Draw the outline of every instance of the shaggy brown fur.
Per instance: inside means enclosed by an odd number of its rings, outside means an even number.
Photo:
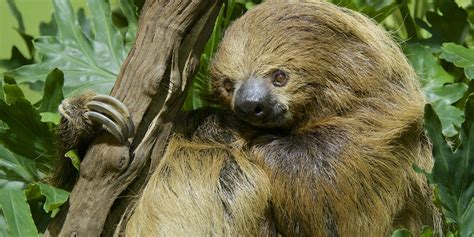
[[[225,81],[232,80],[235,89],[251,76],[267,80],[275,69],[284,69],[290,78],[286,86],[273,88],[272,96],[287,112],[278,132],[260,129],[241,128],[230,122],[214,121],[201,124],[194,136],[188,140],[178,138],[172,141],[165,159],[154,175],[138,204],[127,230],[129,235],[152,235],[156,233],[167,233],[173,235],[192,233],[207,235],[215,234],[268,235],[282,234],[288,236],[387,236],[394,228],[405,227],[417,233],[424,223],[438,228],[439,218],[430,200],[430,190],[424,178],[412,170],[412,164],[427,168],[431,165],[430,148],[423,134],[422,123],[422,111],[424,100],[418,86],[415,74],[397,45],[385,31],[358,13],[326,3],[263,3],[239,19],[228,29],[212,64],[213,83],[221,102],[230,110],[234,109],[234,91],[226,91]],[[209,138],[216,128],[230,128],[229,139],[204,141],[197,137]],[[232,177],[227,188],[223,188],[224,177]],[[259,228],[268,232],[257,232]]]
[[[275,121],[256,123],[241,121],[230,112],[209,110],[195,111],[184,116],[176,123],[176,134],[169,144],[165,157],[154,173],[140,197],[126,229],[127,236],[219,236],[223,235],[304,236],[388,236],[395,228],[404,227],[417,233],[423,224],[439,228],[439,215],[431,203],[430,190],[424,177],[412,171],[412,163],[427,169],[431,166],[430,147],[423,133],[422,122],[424,100],[419,88],[414,71],[397,45],[385,31],[361,14],[323,2],[294,1],[283,3],[273,1],[259,5],[234,22],[226,32],[212,65],[213,83],[218,98],[229,111],[235,111],[235,92],[250,78],[257,78],[270,85],[275,70],[282,70],[289,76],[286,85],[271,87],[270,97],[282,115]]]

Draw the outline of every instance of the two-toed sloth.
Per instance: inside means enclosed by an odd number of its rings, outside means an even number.
[[[137,202],[126,228],[127,236],[278,236],[388,236],[395,228],[404,227],[418,233],[422,225],[439,226],[439,216],[431,201],[431,191],[424,177],[412,169],[413,164],[428,169],[431,165],[430,145],[424,134],[422,123],[424,101],[414,71],[398,46],[383,29],[361,14],[327,3],[294,1],[283,3],[275,2],[258,5],[232,24],[226,32],[211,64],[212,82],[215,94],[224,109],[205,109],[184,113],[176,123],[173,137],[170,141],[164,158],[154,172]],[[64,101],[61,110],[70,119],[64,119],[61,137],[68,138],[77,126],[82,134],[87,134],[78,124],[89,124],[70,120],[88,119],[84,112],[94,112],[94,106],[83,106],[96,100],[90,95]],[[99,101],[108,103],[106,99],[99,97]]]

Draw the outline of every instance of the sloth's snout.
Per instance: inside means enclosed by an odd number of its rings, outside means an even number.
[[[240,118],[249,122],[259,122],[266,118],[269,113],[271,109],[270,100],[270,91],[264,80],[256,78],[250,78],[241,85],[236,92],[235,96],[234,105],[234,111]]]
[[[266,111],[266,109],[262,102],[256,101],[244,101],[236,105],[236,113],[243,117],[248,119],[249,120],[253,120],[265,117]]]

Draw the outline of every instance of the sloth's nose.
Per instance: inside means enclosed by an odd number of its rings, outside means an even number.
[[[241,118],[250,122],[255,122],[264,119],[268,114],[272,106],[269,106],[270,96],[270,90],[263,79],[255,78],[250,78],[241,85],[237,90],[235,94],[234,109],[237,115],[241,117]]]
[[[240,115],[248,119],[254,120],[256,119],[260,119],[265,117],[267,109],[263,102],[257,101],[245,100],[247,101],[242,101],[238,104],[236,104],[236,112]]]

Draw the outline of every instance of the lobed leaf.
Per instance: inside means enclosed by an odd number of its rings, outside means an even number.
[[[442,47],[442,51],[440,57],[445,60],[455,64],[457,67],[464,68],[465,76],[470,80],[474,79],[474,48],[465,48],[464,46],[451,43],[445,43]]]
[[[33,59],[29,59],[24,56],[19,50],[16,46],[13,46],[11,50],[11,55],[10,59],[1,59],[0,62],[0,67],[2,67],[8,70],[11,70],[18,67],[25,65],[30,64],[34,62]]]
[[[125,47],[126,41],[112,22],[112,16],[108,1],[101,1],[89,0],[88,4],[91,11],[91,23],[79,13],[77,18],[68,0],[53,0],[54,14],[58,32],[56,36],[42,36],[34,41],[35,48],[41,57],[41,62],[35,64],[24,66],[5,74],[15,78],[18,83],[44,81],[51,70],[58,67],[64,74],[64,93],[68,95],[90,89],[94,90],[100,93],[108,93],[113,85],[130,47]],[[136,21],[130,21],[128,27],[136,29]],[[128,38],[129,42],[134,36],[131,32]]]
[[[36,228],[31,214],[30,209],[26,201],[26,196],[22,190],[8,189],[0,189],[0,209],[2,209],[3,215],[5,218],[8,226],[9,236],[15,237],[34,236],[38,236],[38,232]]]
[[[463,83],[454,83],[454,77],[445,71],[429,48],[420,44],[405,44],[404,51],[415,70],[421,83],[422,89],[427,99],[427,102],[432,104],[441,121],[443,129],[443,134],[449,137],[456,135],[460,126],[464,119],[462,110],[452,105],[461,99],[464,95],[468,87]]]
[[[0,145],[0,169],[3,173],[3,179],[10,181],[17,181],[27,183],[40,179],[40,174],[37,169],[34,161],[31,160],[14,153],[7,149],[2,145]]]
[[[57,213],[59,211],[59,207],[63,205],[68,199],[69,195],[69,192],[65,191],[66,190],[59,189],[47,184],[43,183],[39,183],[37,184],[41,190],[41,194],[46,198],[45,202],[43,206],[44,210],[48,213],[51,212],[51,217],[54,217]]]
[[[0,144],[3,144],[6,148],[15,153],[28,159],[36,161],[38,168],[44,172],[51,168],[51,162],[55,153],[55,149],[53,139],[53,135],[46,123],[42,123],[39,113],[36,109],[24,96],[20,89],[12,78],[5,77],[4,92],[5,90],[6,101],[0,100],[0,120],[5,123],[8,127],[0,127]]]
[[[418,18],[416,21],[420,27],[430,32],[432,36],[428,39],[423,42],[435,48],[445,42],[454,42],[459,44],[463,44],[469,29],[468,15],[467,12],[456,4],[455,0],[444,0],[436,2],[439,11],[432,11],[426,12],[427,23]]]
[[[57,34],[57,25],[54,19],[54,14],[52,14],[50,19],[49,22],[41,22],[39,26],[40,35],[43,36],[53,36]]]
[[[64,98],[62,90],[64,82],[64,76],[63,72],[55,68],[47,77],[45,82],[43,96],[39,110],[39,112],[57,112],[58,107]]]
[[[427,105],[425,108],[425,127],[433,144],[433,148],[434,164],[431,176],[433,183],[437,185],[438,189],[438,196],[443,208],[443,212],[449,221],[458,224],[459,236],[471,236],[474,232],[474,132],[474,93],[468,97],[465,107],[465,121],[460,132],[460,139],[461,143],[457,149],[453,151],[441,133],[441,124],[435,112],[431,106]]]
[[[16,21],[18,25],[18,28],[16,28],[17,34],[18,32],[26,44],[26,45],[31,56],[34,54],[34,51],[32,43],[32,37],[25,33],[25,28],[22,16],[15,4],[14,0],[7,0],[7,4]],[[8,70],[11,70],[20,66],[30,64],[34,62],[33,57],[29,58],[25,57],[18,49],[16,46],[13,46],[11,50],[11,55],[10,59],[4,59],[0,60],[0,66]]]

